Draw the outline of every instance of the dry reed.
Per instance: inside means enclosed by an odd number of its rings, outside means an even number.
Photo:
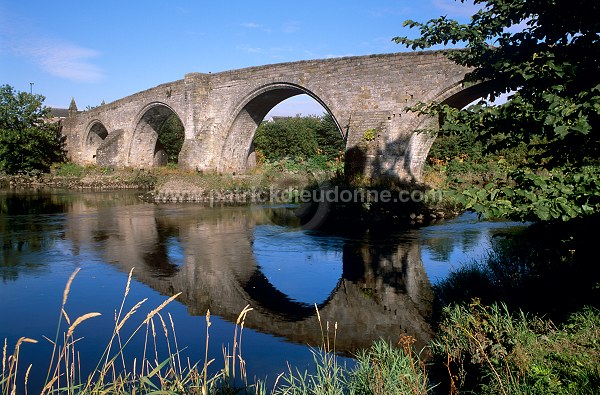
[[[94,369],[88,375],[82,372],[80,354],[76,347],[83,338],[74,337],[81,325],[88,320],[101,316],[99,312],[89,312],[72,319],[68,312],[67,306],[75,279],[80,270],[76,269],[70,276],[64,288],[55,338],[43,337],[53,346],[45,382],[40,395],[61,394],[99,394],[144,393],[153,391],[157,393],[200,393],[207,395],[216,391],[237,392],[242,389],[245,393],[253,386],[248,386],[246,374],[246,363],[242,356],[242,336],[246,318],[252,307],[246,306],[240,313],[235,324],[231,354],[224,349],[224,365],[214,373],[208,373],[214,360],[209,358],[209,344],[211,321],[210,310],[206,314],[206,341],[203,365],[192,364],[188,356],[186,365],[182,363],[173,317],[167,311],[168,321],[161,312],[181,294],[175,294],[147,313],[144,319],[124,335],[125,325],[135,317],[147,299],[140,300],[127,310],[126,305],[132,282],[133,269],[129,272],[120,306],[114,311],[114,324],[112,333]],[[20,349],[24,343],[37,343],[34,339],[23,337],[18,340],[13,353],[9,355],[7,340],[5,340],[2,355],[2,375],[0,379],[0,395],[11,395],[21,392],[27,393],[27,384],[32,374],[32,364],[28,365],[25,375],[25,389],[20,391],[17,379]],[[123,351],[139,331],[145,331],[142,356],[131,361],[132,370],[128,368]],[[167,358],[161,358],[160,351],[163,341],[166,346]],[[256,389],[265,394],[264,386],[257,382]],[[156,327],[155,319],[160,320],[160,327]],[[242,387],[237,386],[241,380]]]

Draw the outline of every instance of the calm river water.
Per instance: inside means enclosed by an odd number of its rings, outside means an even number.
[[[145,297],[149,299],[136,315],[135,324],[141,322],[148,312],[176,292],[183,292],[178,299],[167,307],[175,325],[179,348],[187,347],[181,355],[194,361],[203,361],[207,310],[211,311],[210,350],[216,368],[222,366],[222,345],[232,345],[235,321],[246,304],[253,308],[245,322],[242,353],[246,361],[249,377],[274,378],[286,369],[287,362],[302,369],[309,368],[312,362],[310,347],[321,345],[321,334],[314,305],[318,306],[323,324],[338,322],[336,350],[347,357],[381,337],[395,341],[404,333],[417,337],[419,346],[424,344],[433,336],[429,323],[432,299],[431,284],[444,278],[452,267],[472,260],[486,253],[493,235],[520,226],[514,223],[478,222],[476,215],[466,214],[438,225],[377,236],[343,237],[293,227],[293,207],[211,207],[189,204],[160,205],[140,202],[136,192],[97,192],[93,193],[0,191],[0,237],[3,248],[0,263],[0,339],[7,339],[10,352],[21,335],[39,340],[39,344],[24,344],[21,354],[22,371],[31,363],[30,392],[35,393],[47,372],[51,346],[43,336],[54,339],[65,283],[76,267],[81,269],[72,286],[66,309],[71,318],[90,312],[101,312],[102,316],[83,322],[76,331],[83,370],[94,368],[112,332],[115,310],[119,310],[129,271],[134,269],[131,290],[125,305],[126,310]],[[130,357],[141,355],[144,336],[141,332],[128,347]]]

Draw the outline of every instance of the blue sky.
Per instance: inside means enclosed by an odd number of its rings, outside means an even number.
[[[474,6],[453,0],[341,1],[318,0],[286,1],[147,1],[16,1],[0,0],[0,83],[12,85],[16,90],[29,91],[33,81],[33,92],[46,95],[46,106],[67,107],[72,97],[76,99],[79,109],[100,104],[103,100],[107,103],[159,84],[180,79],[188,72],[215,72],[266,64],[312,59],[396,52],[408,50],[391,41],[394,36],[415,34],[401,25],[407,19],[423,21],[442,15],[462,19],[474,13]],[[321,113],[320,107],[305,96],[279,105],[274,113],[280,115]]]

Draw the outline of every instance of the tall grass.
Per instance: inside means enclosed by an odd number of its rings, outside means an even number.
[[[598,393],[600,386],[600,312],[598,308],[599,282],[595,234],[589,231],[597,226],[597,216],[562,224],[538,224],[519,234],[495,238],[492,251],[485,259],[460,267],[434,287],[437,302],[436,317],[438,321],[437,336],[431,347],[435,356],[436,378],[446,383],[448,393],[467,392],[498,394],[585,394]]]
[[[337,323],[333,328],[333,335],[328,321],[324,329],[318,309],[317,316],[321,330],[322,340],[322,346],[313,350],[314,372],[302,371],[288,366],[287,373],[280,375],[272,393],[279,395],[340,395],[344,394],[355,395],[421,395],[426,394],[429,388],[425,366],[413,347],[415,339],[409,336],[402,335],[397,346],[383,340],[375,342],[368,350],[360,351],[356,357],[356,364],[352,369],[338,363],[335,347],[337,335]]]
[[[314,373],[310,373],[306,370],[302,372],[298,369],[288,365],[288,371],[279,375],[272,390],[272,394],[281,395],[305,395],[309,394],[318,395],[340,395],[345,393],[346,383],[346,367],[339,364],[335,349],[337,334],[337,323],[334,324],[332,334],[329,321],[325,325],[325,330],[318,308],[315,306],[321,334],[322,343],[321,347],[311,349],[315,369]]]
[[[208,360],[208,329],[211,325],[209,311],[206,316],[207,329],[205,358],[202,364],[182,359],[173,320],[170,314],[164,314],[165,307],[178,297],[179,293],[168,298],[138,321],[133,330],[124,333],[125,324],[134,320],[147,299],[140,300],[128,310],[124,309],[130,290],[133,269],[129,273],[120,307],[115,313],[113,331],[93,371],[87,375],[81,368],[81,356],[77,347],[82,338],[77,337],[77,328],[101,315],[97,312],[89,312],[72,320],[66,309],[72,283],[80,269],[76,269],[68,279],[64,291],[54,339],[44,338],[53,345],[45,382],[39,394],[85,394],[168,393],[203,394],[253,393],[254,384],[247,384],[245,363],[241,355],[241,337],[246,315],[252,309],[247,306],[240,314],[236,323],[232,351],[224,350],[224,366],[215,373],[209,373],[209,367],[215,360]],[[18,340],[11,355],[5,339],[0,376],[0,394],[5,395],[28,393],[28,381],[31,364],[27,368],[23,383],[19,382],[19,356],[21,347],[27,343],[37,343],[37,340],[22,337]],[[138,333],[142,333],[145,338],[141,357],[128,361],[123,352]],[[166,345],[167,355],[163,355],[157,350]]]
[[[349,394],[390,395],[422,395],[427,393],[431,388],[429,384],[425,365],[412,347],[415,341],[412,336],[402,335],[398,343],[399,348],[384,340],[375,341],[369,349],[358,353],[356,367],[353,371],[349,383]]]
[[[589,307],[572,315],[567,324],[557,327],[550,321],[528,316],[523,313],[511,314],[504,304],[482,305],[477,299],[467,305],[461,304],[446,307],[438,336],[432,343],[431,347],[439,362],[445,364],[448,374],[448,393],[469,392],[484,394],[596,394],[600,385],[600,350],[598,342],[600,331],[600,311]]]

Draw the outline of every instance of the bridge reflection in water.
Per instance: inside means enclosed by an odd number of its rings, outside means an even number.
[[[134,278],[166,296],[182,291],[178,300],[186,305],[191,315],[205,315],[207,310],[233,323],[247,304],[255,309],[246,318],[246,327],[280,337],[296,343],[318,346],[323,340],[313,301],[297,301],[288,295],[268,276],[257,257],[269,233],[290,232],[289,245],[281,245],[282,250],[294,246],[295,239],[309,238],[312,248],[334,249],[339,255],[339,277],[324,299],[316,300],[323,323],[338,324],[336,350],[348,355],[382,337],[396,342],[401,334],[415,336],[418,346],[423,346],[433,335],[428,321],[431,313],[432,291],[421,257],[420,240],[410,235],[391,237],[380,241],[365,236],[358,239],[338,238],[288,227],[290,209],[235,207],[214,208],[191,205],[157,205],[138,203],[126,205],[102,206],[76,199],[68,210],[65,236],[76,246],[92,246],[104,261],[114,265],[124,272],[134,268]],[[301,254],[311,254],[303,245],[296,249]],[[282,260],[278,265],[285,268],[287,262]],[[320,282],[319,277],[308,281]],[[269,232],[260,232],[269,226]],[[318,266],[318,259],[311,263]]]

